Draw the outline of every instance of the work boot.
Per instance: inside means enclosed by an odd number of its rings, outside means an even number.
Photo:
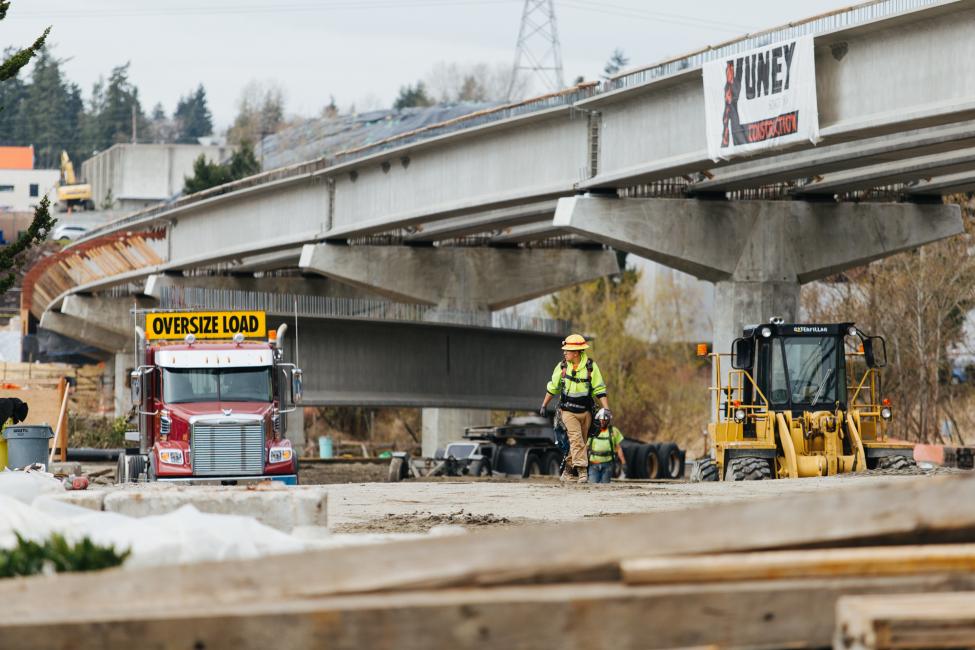
[[[588,484],[588,472],[587,468],[583,467],[578,467],[578,471],[579,477],[578,475],[577,483],[582,484]]]
[[[573,480],[573,475],[570,467],[566,466],[563,471],[559,479],[561,483],[562,482],[568,482]]]

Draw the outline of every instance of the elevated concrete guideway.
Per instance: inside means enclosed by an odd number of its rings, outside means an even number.
[[[32,279],[24,299],[34,316],[62,329],[71,328],[72,294],[140,292],[150,275],[239,274],[243,285],[256,280],[254,272],[302,272],[354,292],[391,297],[445,311],[460,309],[487,312],[615,271],[613,253],[600,245],[618,247],[716,283],[715,343],[724,347],[743,322],[795,317],[799,283],[962,232],[958,209],[934,204],[937,196],[975,185],[970,168],[975,132],[975,0],[885,0],[802,21],[617,77],[600,87],[589,83],[548,96],[474,114],[324,159],[268,172],[117,221],[65,250]],[[748,158],[715,163],[706,156],[702,63],[804,34],[814,35],[816,87],[821,141],[775,148]],[[881,183],[892,203],[874,204],[847,200]],[[773,197],[777,200],[741,201],[748,196]]]

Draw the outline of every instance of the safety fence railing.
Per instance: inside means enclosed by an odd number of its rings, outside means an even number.
[[[571,323],[561,320],[521,315],[505,311],[500,312],[448,310],[430,306],[367,298],[349,298],[315,295],[184,287],[163,287],[160,296],[160,309],[190,309],[220,311],[239,310],[263,311],[273,315],[324,318],[437,323],[564,335],[571,331]]]
[[[656,64],[637,69],[625,71],[605,82],[602,91],[610,91],[635,86],[687,70],[697,68],[710,61],[774,43],[807,35],[826,33],[893,16],[902,13],[948,3],[956,0],[876,0],[833,11],[740,37]]]

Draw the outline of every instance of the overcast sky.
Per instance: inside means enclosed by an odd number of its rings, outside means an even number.
[[[86,0],[14,0],[8,17],[0,26],[3,44],[22,46],[51,24],[55,56],[63,59],[70,78],[81,85],[87,99],[93,82],[119,64],[131,62],[130,77],[138,85],[147,112],[159,100],[171,113],[179,96],[203,82],[218,129],[226,128],[233,119],[241,88],[250,80],[273,80],[284,90],[288,114],[316,115],[334,94],[339,107],[390,105],[400,86],[423,78],[437,62],[512,64],[524,0]],[[581,75],[595,80],[614,47],[624,49],[631,66],[650,63],[743,34],[851,4],[849,0],[685,0],[678,2],[555,0],[566,81]]]

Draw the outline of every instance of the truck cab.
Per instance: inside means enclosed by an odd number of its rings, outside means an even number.
[[[297,484],[297,452],[284,434],[286,414],[295,410],[301,399],[302,370],[283,360],[281,342],[287,327],[283,326],[266,338],[263,326],[237,332],[220,331],[221,338],[197,339],[192,326],[169,328],[174,336],[168,339],[155,338],[148,327],[138,331],[140,364],[130,375],[132,398],[138,417],[139,453],[119,457],[119,482],[127,480],[171,481],[226,484],[272,480]],[[188,318],[184,312],[175,317]]]

